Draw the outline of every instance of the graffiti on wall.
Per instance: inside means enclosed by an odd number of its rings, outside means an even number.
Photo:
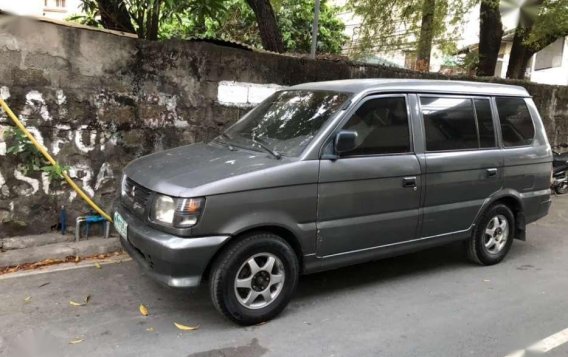
[[[79,183],[87,194],[91,196],[108,181],[114,181],[116,175],[110,162],[106,161],[94,168],[89,155],[98,152],[102,153],[118,144],[118,131],[114,122],[108,122],[107,117],[113,115],[113,109],[121,106],[116,96],[103,91],[93,96],[90,100],[95,110],[96,123],[85,124],[82,118],[68,118],[68,99],[62,90],[56,90],[54,103],[48,107],[44,94],[37,90],[31,90],[26,93],[24,106],[16,114],[41,145],[42,145],[55,157],[64,152],[78,153],[81,159],[70,166],[69,175]],[[73,201],[76,197],[76,193],[69,190],[52,189],[53,184],[46,173],[42,173],[40,178],[31,174],[24,174],[21,165],[8,169],[0,167],[0,198],[7,198],[13,196],[28,196],[40,193],[59,196],[67,195],[66,200]],[[138,126],[151,129],[168,127],[185,128],[189,126],[187,119],[177,112],[177,95],[159,94],[144,95],[139,104],[135,95],[121,94],[121,98],[140,105],[146,105],[156,109],[144,116]],[[9,127],[7,115],[3,111],[0,115],[0,159],[7,157],[7,144],[4,140],[4,131]],[[11,94],[9,88],[2,86],[0,90],[0,96],[9,102]],[[10,187],[7,182],[17,182]]]

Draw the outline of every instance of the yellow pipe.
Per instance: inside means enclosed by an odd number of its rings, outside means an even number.
[[[57,163],[42,145],[38,143],[34,137],[25,127],[11,110],[2,98],[0,98],[0,105],[4,111],[5,111],[15,124],[28,138],[40,152],[51,164],[56,167],[59,165]],[[87,196],[83,190],[75,184],[75,182],[68,176],[66,172],[63,172],[63,175],[66,181],[79,195],[84,200],[98,213],[103,217],[112,223],[112,218]]]

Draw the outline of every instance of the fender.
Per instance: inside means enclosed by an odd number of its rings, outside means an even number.
[[[502,200],[513,200],[515,207],[510,207],[515,215],[515,230],[514,238],[524,241],[526,240],[526,219],[524,213],[525,209],[521,194],[517,191],[509,188],[502,189],[494,193],[486,199],[484,201],[477,213],[471,227],[472,231],[475,229],[478,221],[485,210],[496,202]]]

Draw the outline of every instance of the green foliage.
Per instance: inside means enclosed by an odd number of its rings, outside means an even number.
[[[415,51],[420,34],[420,27],[422,16],[423,0],[349,0],[347,7],[362,19],[361,26],[357,41],[351,49],[351,55],[358,58],[381,51],[404,50]],[[434,43],[439,44],[444,52],[453,50],[456,41],[461,35],[459,31],[447,32],[448,28],[456,28],[460,26],[467,11],[471,9],[479,0],[437,0],[432,28]]]
[[[45,172],[53,180],[60,180],[64,178],[63,174],[68,171],[70,167],[66,165],[62,166],[58,164],[55,166],[51,165],[43,156],[23,132],[14,128],[9,128],[4,133],[4,140],[12,144],[6,150],[7,154],[17,156],[22,163],[22,169],[24,176],[31,172]]]
[[[197,21],[193,16],[184,16],[178,21],[171,21],[163,24],[160,29],[160,38],[169,38],[209,37],[240,42],[257,47],[262,47],[255,16],[253,12],[244,0],[225,0],[226,11],[219,13],[217,17],[205,17],[204,21]],[[311,44],[311,31],[313,18],[314,0],[282,0],[273,1],[273,5],[286,49],[290,52],[301,53],[309,53]],[[340,8],[330,5],[324,0],[320,6],[319,34],[318,39],[318,53],[340,53],[343,45],[347,38],[344,33],[345,26],[338,16]]]
[[[538,10],[534,19],[534,25],[530,34],[526,37],[525,44],[526,45],[538,51],[559,38],[568,36],[568,0],[545,0]]]
[[[226,0],[113,0],[119,3],[121,2],[125,4],[131,22],[139,37],[149,39],[155,39],[159,35],[158,31],[161,25],[176,21],[181,22],[183,18],[190,17],[197,23],[203,23],[205,18],[209,17],[213,18],[225,10],[224,4]],[[101,9],[97,0],[81,0],[81,9],[84,15],[74,15],[68,18],[68,20],[92,26],[104,27],[101,17]]]

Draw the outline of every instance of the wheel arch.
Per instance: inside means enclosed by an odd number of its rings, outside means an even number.
[[[303,251],[299,240],[292,231],[284,227],[276,225],[265,225],[263,226],[258,226],[249,228],[241,231],[231,236],[217,251],[209,261],[202,275],[202,278],[209,280],[212,266],[219,256],[226,250],[229,245],[231,245],[247,236],[252,234],[266,232],[274,234],[284,239],[292,248],[297,256],[300,267],[300,274],[304,269]]]
[[[507,190],[486,200],[479,212],[475,220],[476,225],[481,216],[488,208],[498,204],[504,204],[512,211],[515,219],[515,224],[514,239],[526,240],[526,236],[525,232],[526,228],[526,223],[523,202],[519,193],[511,190]]]

